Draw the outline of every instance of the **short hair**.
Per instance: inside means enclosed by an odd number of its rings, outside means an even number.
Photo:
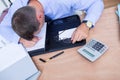
[[[26,39],[27,40],[32,40],[34,36],[34,32],[36,32],[39,28],[40,23],[39,22],[36,17],[36,12],[34,8],[29,6],[25,6],[19,9],[13,14],[12,21],[12,27],[15,32],[22,38]]]

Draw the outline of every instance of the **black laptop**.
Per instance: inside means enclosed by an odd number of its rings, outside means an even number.
[[[64,32],[68,30],[73,29],[79,26],[81,23],[80,19],[78,15],[74,15],[67,17],[54,20],[47,22],[46,38],[45,44],[45,48],[43,49],[34,50],[29,52],[30,56],[39,55],[37,54],[42,54],[55,51],[65,49],[74,47],[79,46],[81,46],[85,44],[86,42],[86,40],[84,40],[77,42],[73,44],[72,43],[71,38],[68,38],[60,39],[59,36],[64,33]],[[67,36],[65,33],[63,36]]]

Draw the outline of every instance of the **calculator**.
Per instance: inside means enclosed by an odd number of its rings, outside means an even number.
[[[83,47],[79,49],[78,50],[79,53],[90,61],[92,62],[99,58],[99,57],[105,53],[105,51],[109,50],[108,49],[108,46],[104,44],[104,43],[94,39],[91,40],[85,45]]]

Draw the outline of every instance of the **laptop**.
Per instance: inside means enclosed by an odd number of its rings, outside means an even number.
[[[81,23],[80,19],[78,15],[71,15],[73,16],[69,16],[64,18],[57,19],[47,22],[46,27],[45,26],[43,27],[44,29],[40,31],[44,31],[40,34],[44,35],[44,37],[43,41],[39,42],[43,45],[38,44],[38,48],[34,49],[35,48],[31,49],[32,48],[28,49],[28,54],[29,52],[30,56],[34,56],[39,54],[43,54],[46,53],[60,50],[74,47],[79,46],[81,46],[85,44],[86,42],[86,40],[85,39],[81,41],[79,41],[73,44],[71,40],[71,36],[76,28],[77,27],[81,24]],[[45,34],[42,34],[43,33]],[[45,44],[42,44],[43,43]],[[43,47],[40,47],[41,46]]]

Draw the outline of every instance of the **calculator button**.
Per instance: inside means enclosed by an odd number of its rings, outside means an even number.
[[[96,41],[95,40],[91,40],[93,41],[89,41],[91,42],[87,44],[87,47],[90,48],[94,45],[95,45]]]
[[[100,51],[100,53],[104,53],[102,52],[104,51],[108,48],[104,46]]]
[[[102,53],[105,49],[103,48],[98,52]]]
[[[104,45],[98,42],[96,43],[94,43],[96,44],[91,47],[98,51],[100,51],[104,46]]]

